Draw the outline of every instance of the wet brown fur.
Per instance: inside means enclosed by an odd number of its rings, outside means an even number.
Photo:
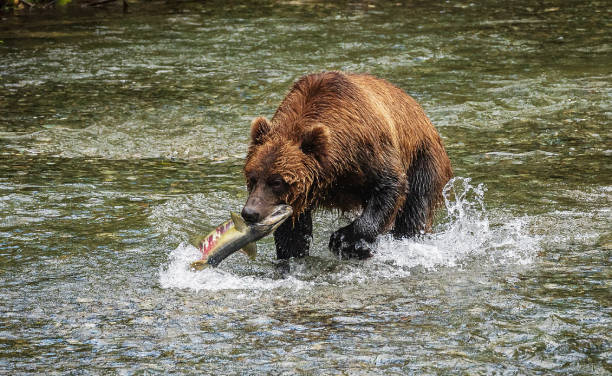
[[[419,104],[403,91],[386,81],[366,74],[354,74],[338,72],[325,72],[304,76],[295,83],[269,122],[264,118],[257,118],[252,122],[250,143],[244,171],[248,178],[280,175],[290,188],[278,200],[292,205],[295,218],[306,210],[324,208],[349,211],[363,209],[378,180],[391,176],[398,178],[400,192],[391,215],[381,230],[385,231],[390,229],[410,190],[410,179],[407,175],[418,152],[426,153],[430,167],[427,173],[435,184],[425,225],[429,230],[433,216],[433,209],[440,203],[443,186],[452,176],[451,166],[439,135]]]

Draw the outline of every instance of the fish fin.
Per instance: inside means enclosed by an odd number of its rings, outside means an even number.
[[[254,260],[256,256],[257,252],[257,247],[255,242],[253,242],[246,245],[246,246],[242,248],[242,251],[252,260]]]
[[[208,265],[206,261],[204,260],[199,260],[194,262],[193,262],[190,264],[191,268],[195,269],[196,270],[201,270],[203,269]]]
[[[243,221],[242,217],[237,214],[233,212],[230,213],[230,214],[235,227],[238,231],[243,232],[248,227],[244,220]]]

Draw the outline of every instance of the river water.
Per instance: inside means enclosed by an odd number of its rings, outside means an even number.
[[[609,375],[612,371],[612,64],[612,19],[608,2],[553,1],[401,2],[204,2],[132,3],[127,14],[115,5],[100,9],[69,8],[42,14],[1,16],[0,27],[0,374],[372,374],[536,374]],[[194,273],[187,266],[199,256],[189,241],[227,219],[229,211],[239,211],[247,196],[241,171],[247,147],[250,120],[259,115],[271,116],[293,81],[303,74],[332,69],[367,72],[389,79],[421,102],[445,141],[455,172],[432,234],[416,240],[379,239],[374,257],[365,261],[339,261],[326,249],[331,232],[351,219],[347,216],[322,212],[316,215],[314,243],[310,257],[289,262],[289,272],[276,261],[271,237],[261,241],[255,262],[237,252],[217,268]]]

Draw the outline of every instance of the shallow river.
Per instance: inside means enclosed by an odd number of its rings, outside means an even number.
[[[327,4],[307,1],[240,3],[208,2],[133,3],[126,14],[113,5],[104,9],[65,9],[43,15],[1,16],[0,29],[0,374],[339,374],[362,375],[395,374],[608,374],[612,373],[612,18],[608,2],[550,1],[483,2],[376,2]],[[327,248],[329,235],[351,217],[322,212],[316,216],[312,256],[290,262],[288,274],[276,261],[271,237],[261,241],[255,262],[237,252],[217,268],[194,273],[187,266],[199,256],[189,240],[227,219],[229,211],[239,211],[247,196],[241,171],[247,146],[249,121],[258,114],[270,117],[293,81],[305,73],[331,69],[367,72],[389,79],[420,101],[444,139],[456,173],[432,234],[417,240],[379,239],[374,257],[365,261],[337,261]]]

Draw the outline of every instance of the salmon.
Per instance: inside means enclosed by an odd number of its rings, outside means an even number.
[[[217,267],[220,262],[240,249],[252,259],[256,257],[256,246],[255,242],[266,236],[274,231],[288,218],[292,215],[293,211],[290,205],[278,205],[269,216],[257,223],[247,223],[236,213],[230,213],[231,219],[221,224],[210,233],[196,241],[197,248],[201,251],[203,257],[199,260],[191,263],[191,267],[197,270],[200,270],[207,266]]]

